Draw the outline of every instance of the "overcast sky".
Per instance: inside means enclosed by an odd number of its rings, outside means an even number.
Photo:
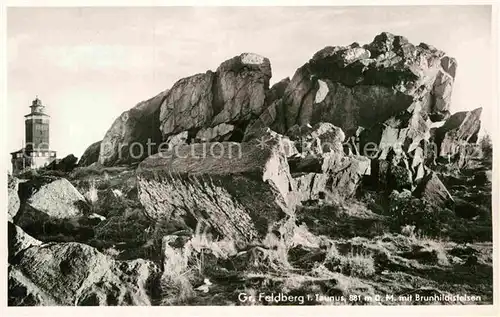
[[[38,95],[51,116],[51,146],[60,157],[72,153],[79,157],[88,145],[101,139],[116,117],[142,100],[147,99],[172,86],[179,78],[214,69],[223,61],[243,52],[254,52],[268,57],[272,63],[273,83],[287,76],[292,77],[296,69],[310,59],[315,52],[328,45],[347,45],[355,41],[361,44],[369,43],[377,33],[386,31],[405,36],[414,44],[424,42],[435,46],[458,60],[458,68],[453,97],[452,112],[484,106],[483,118],[487,129],[491,131],[493,104],[491,26],[491,12],[488,6],[384,7],[252,7],[221,8],[171,7],[149,8],[9,8],[7,12],[8,104],[7,111],[8,149],[12,151],[20,149],[24,138],[24,115],[29,112],[30,102]]]

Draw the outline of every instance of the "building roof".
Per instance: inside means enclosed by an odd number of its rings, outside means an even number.
[[[33,112],[31,113],[30,113],[24,116],[25,117],[31,116],[34,115],[38,115],[43,116],[50,117],[49,115],[43,112]]]
[[[24,149],[20,149],[20,150],[13,152],[9,153],[12,154],[10,155],[20,153],[24,152]]]
[[[34,150],[27,150],[24,148],[21,149],[17,151],[9,153],[12,155],[13,154],[23,153],[40,152],[46,152],[55,153],[58,151],[52,150],[44,150],[46,149],[36,151]]]

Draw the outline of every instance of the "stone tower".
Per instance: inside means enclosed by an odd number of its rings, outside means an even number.
[[[26,169],[34,169],[48,165],[50,163],[56,159],[56,152],[50,150],[50,140],[49,136],[50,124],[50,116],[45,113],[45,108],[40,99],[37,96],[36,99],[32,101],[30,113],[24,116],[25,118],[25,146],[19,151],[11,153],[12,169],[14,175]]]
[[[40,99],[37,97],[32,103],[31,107],[31,112],[25,116],[25,147],[27,151],[34,151],[49,150],[49,130],[50,116],[44,112],[44,107]]]

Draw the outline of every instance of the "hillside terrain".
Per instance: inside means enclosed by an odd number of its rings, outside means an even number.
[[[44,168],[9,177],[8,272],[8,302],[9,306],[82,305],[408,305],[452,304],[477,305],[493,303],[492,160],[491,143],[478,137],[482,109],[452,113],[451,99],[458,62],[430,44],[411,44],[405,37],[383,32],[366,45],[328,46],[317,52],[290,77],[271,84],[271,61],[255,53],[244,53],[221,63],[218,68],[181,79],[149,100],[142,101],[118,117],[101,140],[91,144],[79,160],[71,155]]]

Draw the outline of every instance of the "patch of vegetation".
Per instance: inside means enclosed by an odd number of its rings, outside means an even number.
[[[369,277],[375,273],[375,263],[373,258],[371,254],[367,253],[356,253],[350,252],[346,255],[341,255],[334,244],[333,244],[328,251],[326,255],[325,263],[325,267],[333,272],[337,272],[342,273],[349,276],[362,277]]]

